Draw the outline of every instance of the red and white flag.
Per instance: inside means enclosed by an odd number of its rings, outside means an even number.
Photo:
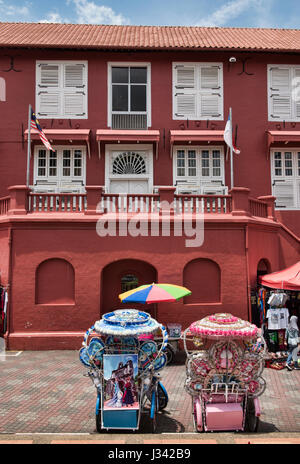
[[[32,109],[31,112],[31,121],[30,127],[33,129],[37,130],[39,133],[40,138],[43,143],[48,150],[54,151],[54,150],[51,145],[41,127],[38,120],[37,119],[35,114]]]
[[[232,127],[232,121],[230,117],[230,112],[228,118],[225,128],[224,133],[224,139],[228,147],[233,150],[234,153],[239,154],[240,152],[240,150],[236,148],[236,147],[233,140]]]

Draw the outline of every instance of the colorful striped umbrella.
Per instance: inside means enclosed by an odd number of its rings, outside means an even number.
[[[121,302],[126,303],[146,303],[148,304],[162,302],[173,302],[178,300],[186,296],[191,294],[191,291],[184,287],[171,284],[154,284],[143,285],[136,288],[128,291],[119,295]]]

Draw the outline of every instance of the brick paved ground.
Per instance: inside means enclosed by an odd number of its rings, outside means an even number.
[[[95,429],[95,419],[94,415],[96,396],[95,389],[89,378],[82,376],[86,369],[79,363],[77,351],[44,351],[40,352],[23,352],[18,357],[8,356],[0,362],[0,434],[4,434],[45,433],[93,433]],[[262,413],[259,434],[279,432],[284,433],[300,433],[300,371],[290,372],[286,370],[279,371],[264,369],[264,376],[267,382],[267,390],[261,398]],[[162,373],[161,377],[169,395],[168,407],[159,415],[158,433],[193,433],[190,398],[183,388],[185,376],[184,356],[178,356],[175,364],[168,366]],[[144,434],[150,433],[149,418],[146,416],[141,423],[139,433]],[[214,434],[206,434],[202,439],[214,440]],[[237,435],[243,441],[243,434]]]

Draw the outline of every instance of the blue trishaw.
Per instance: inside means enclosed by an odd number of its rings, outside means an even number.
[[[80,360],[88,370],[86,375],[90,377],[97,389],[96,414],[96,431],[115,429],[137,430],[140,424],[141,414],[146,413],[150,414],[152,432],[156,432],[157,411],[164,409],[168,403],[168,394],[159,379],[159,372],[166,366],[167,358],[164,352],[167,346],[168,338],[167,330],[147,313],[132,309],[126,310],[117,310],[103,315],[102,319],[96,322],[85,334],[82,348],[79,353]],[[160,333],[163,342],[158,345],[154,340],[154,333]]]

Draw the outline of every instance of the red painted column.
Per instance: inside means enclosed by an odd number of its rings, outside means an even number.
[[[98,214],[101,212],[99,207],[99,203],[101,200],[103,192],[103,187],[101,186],[86,186],[87,198],[87,209],[85,212],[86,215],[91,215]]]
[[[276,221],[275,212],[275,203],[276,197],[274,196],[269,195],[267,196],[260,196],[259,195],[258,200],[265,201],[263,202],[267,203],[267,211],[268,219],[275,221]]]
[[[232,215],[235,216],[250,216],[249,197],[250,190],[248,188],[238,187],[233,187],[235,188],[231,189],[229,193],[231,194],[232,198]]]
[[[160,201],[161,209],[161,214],[174,214],[174,194],[176,190],[176,188],[171,186],[167,186],[165,187],[160,187],[159,190]]]
[[[27,214],[28,210],[28,197],[29,189],[27,186],[23,185],[17,185],[15,186],[8,187],[8,188],[10,195],[10,205],[9,209],[8,214],[15,215],[22,215]]]

